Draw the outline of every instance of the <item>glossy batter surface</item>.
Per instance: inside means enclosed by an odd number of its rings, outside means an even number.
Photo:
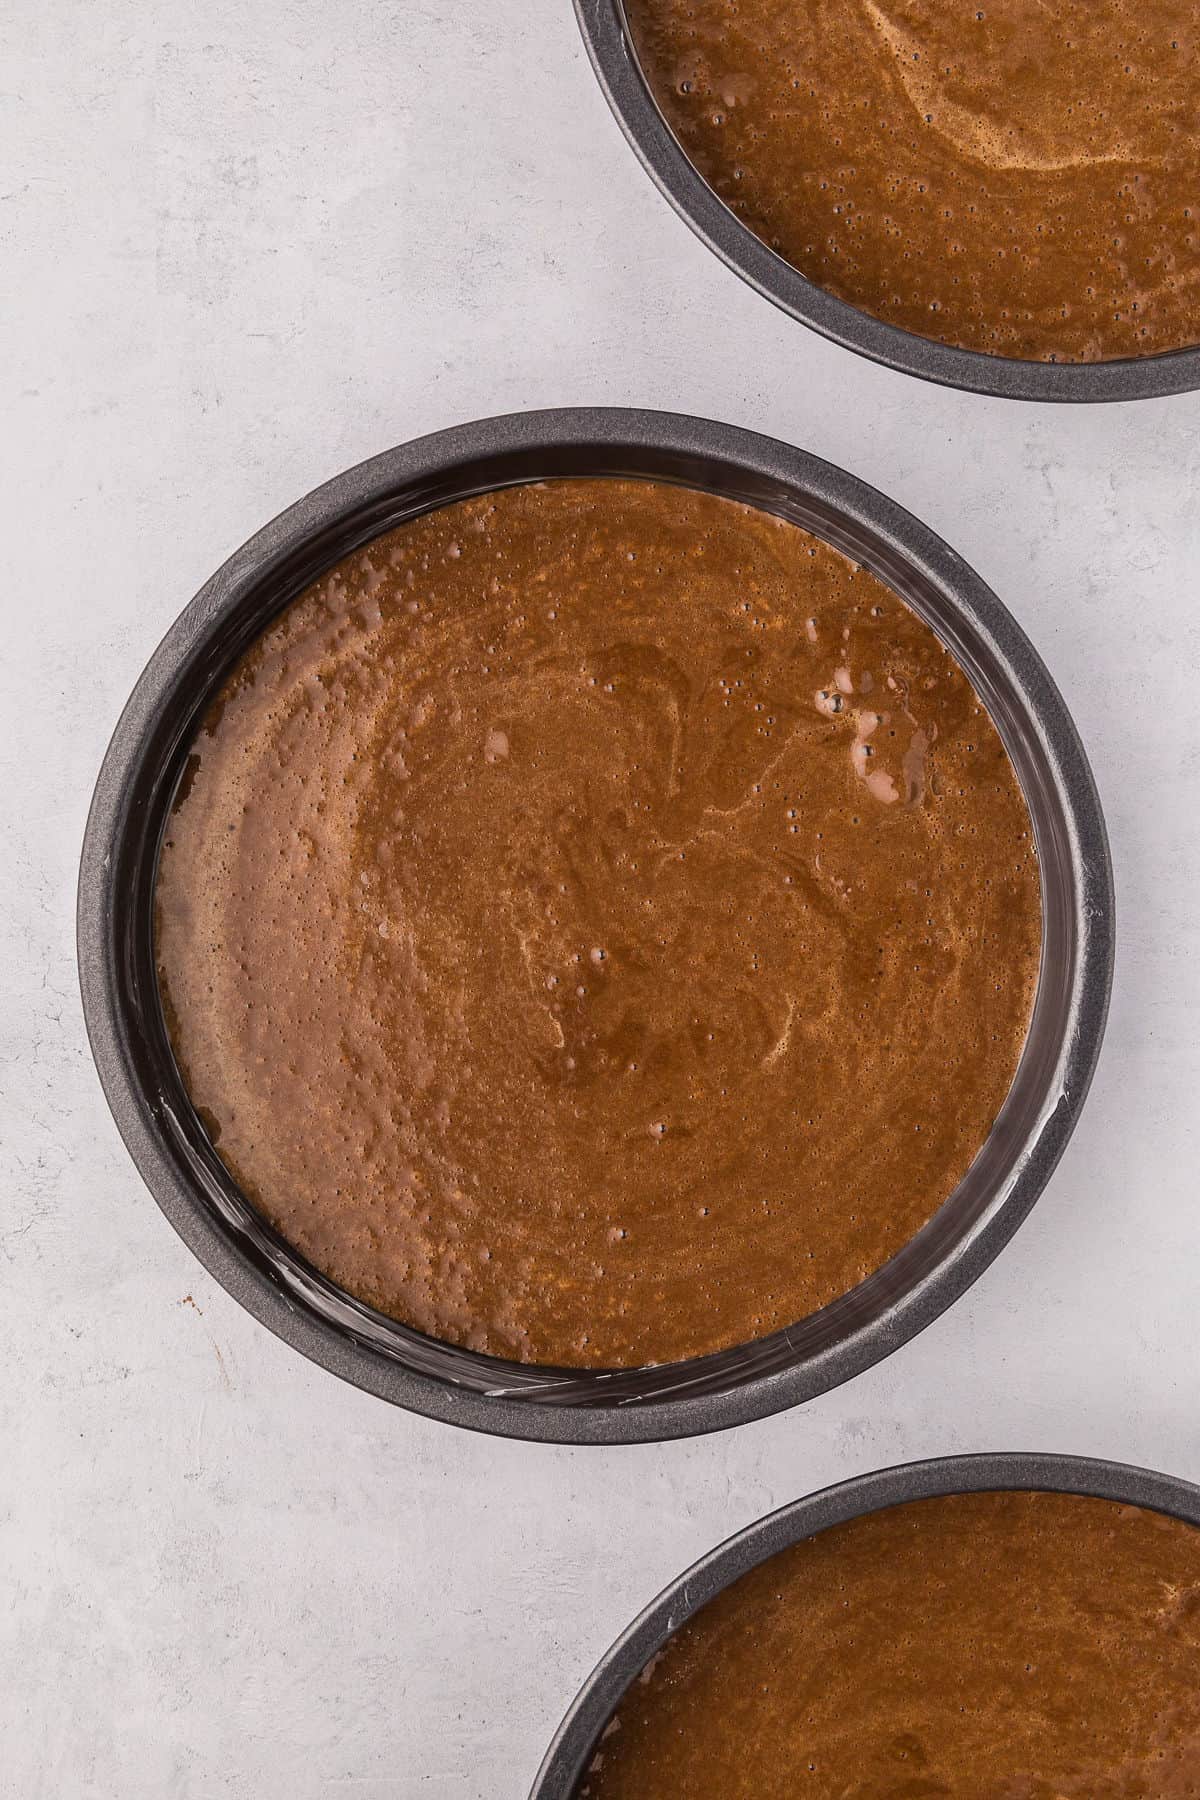
[[[798,528],[737,504],[660,485],[593,480],[511,489],[432,513],[367,546],[291,605],[237,667],[198,737],[162,853],[158,892],[158,967],[176,1054],[194,1101],[241,1188],[308,1258],[351,1292],[438,1338],[521,1360],[595,1366],[663,1362],[753,1339],[832,1300],[900,1249],[952,1191],[984,1139],[1009,1088],[1027,1029],[1040,949],[1040,891],[1028,813],[1004,748],[968,682],[933,634],[880,582]]]
[[[1200,14],[1193,0],[795,0],[625,0],[640,59],[659,104],[695,166],[746,225],[815,283],[863,310],[915,333],[961,347],[1038,360],[1090,361],[1167,351],[1200,342]]]
[[[629,1690],[601,1741],[578,1800],[1055,1800],[1191,1800],[1200,1795],[1200,1531],[1162,1515],[1073,1496],[991,1493],[918,1502],[853,1521],[786,1551],[737,1582],[678,1633]]]

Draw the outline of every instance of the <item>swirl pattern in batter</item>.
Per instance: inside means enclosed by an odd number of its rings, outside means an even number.
[[[1029,816],[1006,751],[967,679],[933,633],[881,582],[796,526],[736,503],[645,481],[568,480],[501,491],[433,512],[368,545],[291,603],[236,666],[198,735],[162,849],[156,902],[159,981],[180,1071],[220,1154],[247,1195],[303,1254],[354,1295],[440,1339],[527,1362],[618,1367],[673,1360],[747,1341],[804,1317],[888,1260],[948,1197],[981,1146],[1010,1086],[1027,1030],[1041,946],[1040,888]]]

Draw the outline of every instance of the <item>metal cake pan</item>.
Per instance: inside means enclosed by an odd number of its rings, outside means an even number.
[[[1058,691],[1023,632],[986,584],[935,534],[873,488],[813,456],[762,436],[703,420],[645,411],[581,409],[511,415],[447,430],[389,451],[331,480],[260,531],[211,578],[164,637],[126,705],[99,775],[82,852],[78,904],[79,965],[87,1029],[108,1102],[134,1161],[162,1210],[204,1265],[256,1318],[317,1363],[387,1400],[432,1417],[507,1436],[582,1444],[668,1439],[728,1427],[807,1400],[875,1363],[932,1321],[974,1281],[1025,1217],[1053,1170],[1081,1111],[1101,1043],[1111,976],[1114,926],[1111,866],[1101,809],[1083,749]],[[1043,885],[1043,958],[1030,1034],[1009,1098],[970,1171],[926,1227],[884,1267],[820,1312],[756,1342],[683,1363],[618,1371],[557,1369],[506,1362],[432,1340],[349,1297],[292,1250],[239,1193],[192,1108],[171,1054],[156,983],[152,939],[153,891],[160,840],[196,725],[232,663],[275,614],[321,573],[369,539],[430,508],[506,485],[570,475],[649,477],[723,494],[790,518],[872,568],[941,635],[984,699],[1017,769],[1034,822]]]
[[[948,346],[887,323],[831,295],[801,274],[743,224],[692,164],[660,110],[641,69],[621,0],[574,0],[586,48],[611,108],[642,164],[693,231],[737,274],[787,313],[833,341],[887,367],[937,383],[996,397],[1041,401],[1100,402],[1160,397],[1200,388],[1200,345],[1157,355],[1089,363],[1053,363],[1000,356]]]
[[[951,1457],[901,1465],[866,1474],[801,1499],[757,1521],[703,1557],[662,1592],[608,1650],[582,1688],[558,1730],[531,1790],[530,1800],[572,1800],[600,1736],[631,1683],[674,1632],[726,1588],[770,1557],[805,1539],[860,1516],[911,1501],[961,1493],[1004,1490],[1061,1492],[1103,1499],[1157,1511],[1200,1527],[1200,1488],[1181,1479],[1113,1462],[1061,1455],[1008,1453]]]

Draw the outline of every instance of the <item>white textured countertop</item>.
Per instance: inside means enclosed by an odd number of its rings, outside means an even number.
[[[586,65],[568,0],[266,0],[252,7],[209,0],[14,0],[0,29],[0,327],[3,649],[0,653],[0,1355],[0,1792],[30,1800],[522,1800],[559,1714],[610,1639],[668,1578],[727,1533],[799,1493],[883,1463],[951,1451],[1032,1448],[1101,1454],[1200,1478],[1200,1224],[1196,1093],[1200,1084],[1199,395],[1106,409],[1028,407],[930,388],[857,360],[781,316],[705,252],[636,165]],[[950,1314],[872,1373],[804,1408],[714,1439],[584,1452],[475,1438],[392,1410],[313,1367],[253,1323],[196,1265],[143,1189],[109,1121],[84,1041],[73,959],[73,883],[89,791],[112,724],[147,654],[204,577],[259,524],[328,475],[400,439],[497,410],[570,403],[629,403],[703,413],[793,440],[868,478],[933,525],[992,583],[1044,653],[1088,745],[1113,837],[1119,912],[1118,969],[1107,1043],[1090,1102],[1061,1168],[1011,1247]]]

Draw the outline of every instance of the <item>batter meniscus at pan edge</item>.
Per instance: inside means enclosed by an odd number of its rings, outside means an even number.
[[[965,675],[929,628],[880,581],[795,525],[724,499],[651,482],[581,479],[511,488],[431,512],[360,549],[292,602],[237,663],[199,729],[162,846],[156,912],[159,984],[179,1069],[220,1156],[249,1199],[304,1256],[353,1295],[439,1339],[524,1362],[619,1367],[684,1358],[767,1335],[842,1294],[899,1250],[953,1191],[990,1130],[1020,1060],[1037,980],[1041,891],[1029,815],[1005,748]]]

